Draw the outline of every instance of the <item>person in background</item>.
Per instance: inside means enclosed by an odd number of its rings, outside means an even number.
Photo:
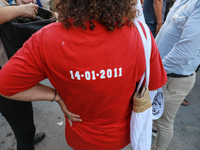
[[[176,0],[166,0],[166,9],[164,17],[164,22],[166,19],[167,15],[170,10],[170,9],[173,5],[175,1]]]
[[[167,83],[162,88],[164,96],[164,110],[163,114],[160,119],[153,121],[156,125],[158,130],[157,135],[155,142],[152,147],[152,150],[166,150],[173,136],[173,129],[174,119],[179,108],[183,100],[193,87],[196,79],[196,73],[195,71],[200,63],[200,53],[199,49],[200,45],[199,39],[200,33],[200,28],[198,28],[200,25],[200,0],[176,0],[169,12],[166,20],[164,24],[156,37],[156,41],[162,60],[165,69],[167,73],[168,79]]]
[[[141,37],[139,32],[132,21],[135,19],[137,10],[135,8],[137,0],[121,0],[119,5],[118,0],[106,1],[108,0],[88,0],[86,3],[81,0],[60,0],[57,5],[58,18],[58,22],[46,26],[37,32],[26,42],[0,71],[0,94],[7,98],[24,101],[38,101],[42,100],[58,102],[66,118],[65,136],[68,144],[72,149],[79,150],[86,150],[90,149],[99,150],[115,150],[124,149],[130,142],[130,120],[132,109],[132,97],[135,91],[136,83],[140,81],[146,67],[144,51]],[[152,48],[150,62],[151,73],[149,87],[150,90],[155,90],[163,86],[167,80],[166,74],[156,44],[152,35],[151,36]],[[55,89],[38,83],[47,77]],[[12,74],[17,74],[17,76],[12,76]],[[74,113],[73,115],[69,111]]]
[[[150,29],[154,37],[156,36],[163,24],[164,20],[165,11],[166,5],[166,0],[144,0],[143,3],[143,9],[145,21],[148,26]]]
[[[16,101],[0,96],[0,111],[2,115],[3,115],[10,125],[15,135],[15,136],[17,143],[17,150],[33,150],[34,148],[34,144],[35,144],[41,141],[45,136],[46,135],[42,132],[35,135],[35,127],[33,119],[33,111],[31,102],[28,102]],[[20,16],[21,17],[29,17],[34,18],[37,13],[38,6],[34,4],[30,4],[15,6],[6,6],[7,4],[4,0],[0,0],[0,24],[2,24],[10,20]],[[8,60],[3,44],[0,37],[0,69],[5,65]]]

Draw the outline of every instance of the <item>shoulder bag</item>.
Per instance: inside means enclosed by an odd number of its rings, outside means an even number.
[[[133,149],[134,150],[150,150],[151,145],[152,127],[152,109],[151,100],[149,95],[148,84],[149,86],[150,66],[151,45],[151,38],[149,29],[145,23],[141,22],[145,30],[147,39],[145,37],[143,31],[140,25],[136,19],[134,22],[141,36],[144,48],[145,53],[146,65],[146,69],[137,87],[137,89],[133,97],[133,108],[131,116],[130,125],[130,133],[131,145]],[[144,79],[145,77],[146,81],[145,84],[143,84]]]

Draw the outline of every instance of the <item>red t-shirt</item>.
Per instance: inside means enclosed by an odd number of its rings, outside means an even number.
[[[109,31],[102,25],[94,21],[96,28],[93,30],[70,27],[69,29],[65,29],[61,23],[53,23],[45,27],[33,35],[0,71],[0,90],[1,94],[9,96],[21,91],[27,90],[35,85],[47,77],[63,99],[70,111],[81,116],[82,122],[74,122],[72,128],[66,121],[66,139],[69,146],[76,150],[114,150],[121,149],[130,143],[130,118],[132,107],[131,98],[134,92],[136,83],[141,79],[145,69],[145,59],[142,41],[139,33],[136,27],[131,27],[125,26],[121,29],[116,28],[114,31]],[[167,79],[156,44],[152,36],[152,47],[150,67],[150,77],[149,90],[157,89],[165,84]]]

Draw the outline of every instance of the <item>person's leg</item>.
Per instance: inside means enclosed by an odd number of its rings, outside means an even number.
[[[188,106],[189,105],[189,101],[188,101],[184,99],[181,104],[183,106]]]
[[[168,78],[168,79],[167,83],[163,86],[162,90],[163,90],[165,104],[164,102],[164,111],[162,117],[157,120],[155,120],[155,122],[157,126],[158,131],[156,139],[151,149],[154,150],[166,150],[173,136],[173,127],[174,119],[182,101],[191,90],[194,85],[196,77],[196,73],[194,73],[194,75],[190,77],[180,78]]]
[[[153,120],[152,130],[152,134],[155,138],[157,135],[157,126],[155,122],[155,120]]]
[[[5,97],[0,96],[0,111],[10,125],[15,135],[17,142],[17,150],[34,150],[33,142],[35,133],[35,128],[33,118],[32,102],[26,102],[16,101],[4,98]]]

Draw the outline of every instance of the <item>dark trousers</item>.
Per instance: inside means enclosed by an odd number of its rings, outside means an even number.
[[[10,125],[15,135],[15,137],[17,141],[17,150],[34,150],[33,139],[34,141],[35,131],[35,127],[33,119],[33,114],[32,103],[30,102],[26,102],[18,101],[7,99],[1,96],[0,97],[0,111]]]

